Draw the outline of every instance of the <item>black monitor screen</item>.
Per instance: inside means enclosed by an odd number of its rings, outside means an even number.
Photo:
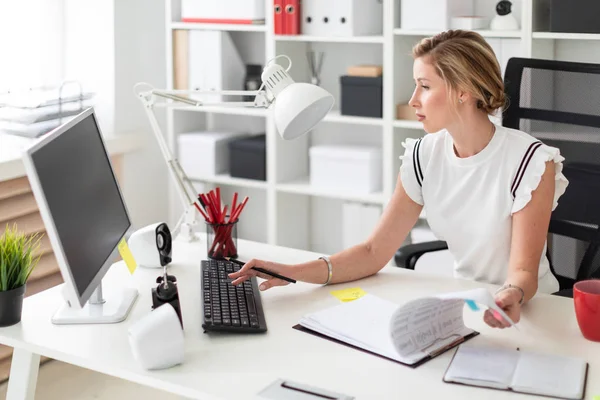
[[[80,296],[88,287],[97,273],[108,259],[130,226],[130,221],[105,149],[94,114],[91,114],[52,140],[32,154],[32,159],[52,217],[78,292]]]

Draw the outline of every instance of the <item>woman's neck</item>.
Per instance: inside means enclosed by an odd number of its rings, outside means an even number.
[[[473,156],[483,150],[491,140],[495,132],[495,127],[486,114],[478,112],[478,115],[464,116],[452,126],[447,128],[448,131],[452,137],[454,144],[454,150],[456,155],[460,158],[465,158]]]

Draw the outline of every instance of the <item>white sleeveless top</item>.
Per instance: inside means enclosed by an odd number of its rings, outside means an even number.
[[[553,211],[569,183],[562,173],[562,163],[564,159],[557,148],[550,147],[524,132],[496,125],[495,134],[486,147],[476,155],[462,159],[455,155],[452,136],[446,130],[417,139],[407,139],[403,145],[406,149],[400,170],[401,181],[408,196],[418,204],[424,205],[429,225],[436,237],[447,242],[449,249],[455,260],[453,276],[500,285],[505,283],[508,271],[512,231],[512,214],[518,212],[530,201],[532,191],[536,189],[545,170],[545,162],[552,160],[555,164],[555,189]],[[550,270],[545,244],[539,266],[538,292],[551,293],[559,289],[558,282]]]

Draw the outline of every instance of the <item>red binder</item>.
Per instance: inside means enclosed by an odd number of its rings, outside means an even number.
[[[284,0],[274,0],[274,35],[281,35],[285,33],[284,30]]]
[[[301,21],[300,8],[300,0],[284,0],[284,17],[283,19],[284,33],[288,35],[296,35],[300,34],[300,25]]]

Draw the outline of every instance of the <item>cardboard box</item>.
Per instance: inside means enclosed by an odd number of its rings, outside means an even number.
[[[381,65],[356,65],[348,67],[347,71],[347,75],[350,76],[375,77],[382,76],[382,72],[383,70]]]
[[[396,119],[401,120],[418,120],[414,108],[407,104],[397,104],[396,111]]]

